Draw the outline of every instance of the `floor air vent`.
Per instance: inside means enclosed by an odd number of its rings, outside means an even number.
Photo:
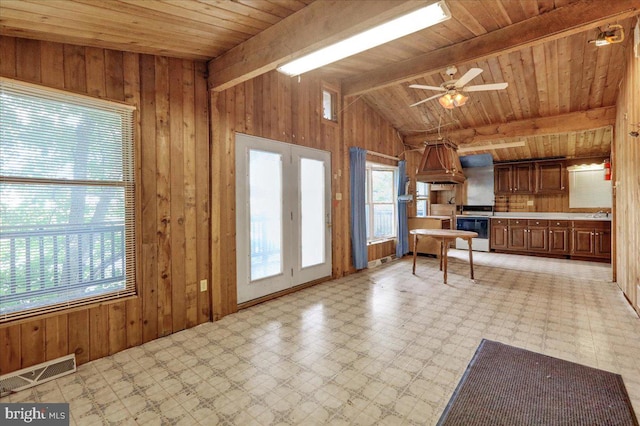
[[[0,376],[0,398],[17,391],[29,388],[48,381],[58,378],[76,371],[76,365],[75,354],[72,354],[4,375]]]

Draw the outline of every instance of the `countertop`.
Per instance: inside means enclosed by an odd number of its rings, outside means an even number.
[[[490,217],[495,218],[522,219],[536,219],[559,220],[580,220],[603,221],[611,221],[612,218],[610,213],[607,218],[604,214],[598,215],[591,213],[549,213],[533,212],[529,213],[523,212],[505,213],[499,212]]]
[[[432,216],[414,217],[409,217],[409,219],[432,219],[445,220],[449,220],[453,217],[450,216],[440,215],[430,215]]]

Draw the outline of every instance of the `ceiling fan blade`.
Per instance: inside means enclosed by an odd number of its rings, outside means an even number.
[[[455,87],[458,89],[462,88],[463,86],[483,72],[483,70],[479,68],[471,68],[455,83]]]
[[[410,105],[410,107],[413,107],[419,105],[428,101],[439,97],[443,95],[439,94],[437,94],[425,99],[424,99],[420,101]]]
[[[461,89],[462,91],[467,92],[485,91],[492,90],[500,90],[504,89],[508,87],[508,83],[505,82],[503,83],[484,84],[482,85],[468,86]]]
[[[413,84],[408,87],[413,88],[427,90],[433,90],[442,91],[446,91],[446,89],[442,87],[425,85],[424,85]]]

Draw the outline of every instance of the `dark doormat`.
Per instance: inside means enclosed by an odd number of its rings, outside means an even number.
[[[483,339],[437,424],[442,426],[519,425],[614,425],[639,426],[622,379],[620,375],[488,340]]]

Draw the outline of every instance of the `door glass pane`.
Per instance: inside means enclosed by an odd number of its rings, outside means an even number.
[[[325,233],[326,225],[324,200],[325,186],[325,176],[324,163],[321,161],[303,158],[300,165],[301,221],[301,267],[306,267],[323,263],[325,260]]]
[[[250,199],[249,203],[250,215],[251,281],[275,275],[282,273],[283,266],[282,251],[283,220],[282,201],[282,163],[280,154],[254,150],[249,151],[249,173],[250,185],[249,189]]]

